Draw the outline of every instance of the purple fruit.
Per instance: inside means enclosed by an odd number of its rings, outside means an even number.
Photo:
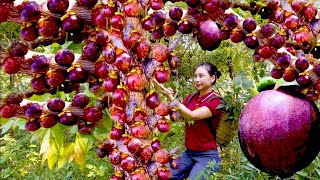
[[[221,40],[219,37],[219,33],[220,31],[217,25],[214,21],[210,20],[208,20],[200,24],[198,37],[197,37],[199,44],[203,50],[207,50],[211,51],[219,47]]]
[[[304,98],[297,95],[293,95],[286,91],[282,90],[267,90],[261,92],[249,101],[241,113],[239,125],[239,139],[242,150],[250,162],[259,169],[270,174],[282,177],[290,177],[296,172],[308,166],[316,157],[320,150],[320,117],[319,110],[313,102],[309,101]]]

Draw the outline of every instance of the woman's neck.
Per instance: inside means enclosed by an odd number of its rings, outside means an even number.
[[[206,95],[206,94],[211,92],[213,89],[212,88],[208,88],[208,89],[200,91],[199,92],[199,96],[201,96]]]

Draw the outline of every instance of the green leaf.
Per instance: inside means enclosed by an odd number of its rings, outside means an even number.
[[[2,130],[2,134],[5,134],[13,125],[15,121],[14,119],[10,119],[9,121],[4,124],[0,127]]]
[[[65,43],[61,46],[63,50],[64,49],[68,49],[68,47],[74,42],[70,41],[65,41]]]
[[[70,49],[74,51],[74,53],[81,54],[82,52],[83,44],[76,44],[72,42],[68,47],[68,49]]]
[[[50,129],[46,129],[47,132],[46,133],[42,141],[41,147],[40,150],[40,154],[42,154],[42,165],[45,162],[49,155],[50,149]]]
[[[51,169],[52,170],[58,159],[58,152],[56,146],[54,142],[51,142],[50,145],[50,149],[48,155],[48,165],[49,169]]]
[[[58,149],[64,148],[63,147],[64,135],[63,131],[61,127],[61,125],[57,124],[57,125],[50,129],[52,129],[52,135],[54,139]]]
[[[12,119],[10,118],[3,118],[1,115],[0,120],[0,125],[4,125],[5,124]]]
[[[297,81],[295,80],[291,82],[287,82],[282,78],[280,79],[278,79],[275,85],[275,88],[273,89],[277,89],[281,86],[285,86],[298,85]]]

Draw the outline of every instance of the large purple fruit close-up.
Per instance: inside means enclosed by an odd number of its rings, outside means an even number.
[[[270,174],[282,177],[290,177],[296,172],[308,166],[316,157],[320,150],[320,117],[319,110],[314,103],[306,100],[302,97],[296,96],[284,91],[276,90],[267,90],[261,92],[250,100],[246,105],[241,114],[239,125],[239,139],[242,150],[245,155],[252,164],[259,169]]]

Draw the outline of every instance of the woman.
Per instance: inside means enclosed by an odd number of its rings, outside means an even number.
[[[167,88],[155,81],[155,83],[161,90],[171,103],[170,105],[184,117],[188,121],[194,121],[186,123],[186,135],[185,140],[186,150],[180,156],[178,163],[178,170],[171,169],[172,179],[179,179],[190,178],[191,180],[198,179],[206,179],[213,173],[219,171],[220,167],[220,159],[217,148],[217,145],[214,132],[214,127],[217,127],[221,114],[221,110],[217,110],[216,108],[221,102],[219,98],[214,98],[216,95],[212,87],[221,74],[216,67],[216,66],[208,62],[206,62],[198,65],[195,71],[193,81],[198,93],[188,95],[182,103],[174,98],[172,90]],[[210,128],[209,122],[212,125]]]

